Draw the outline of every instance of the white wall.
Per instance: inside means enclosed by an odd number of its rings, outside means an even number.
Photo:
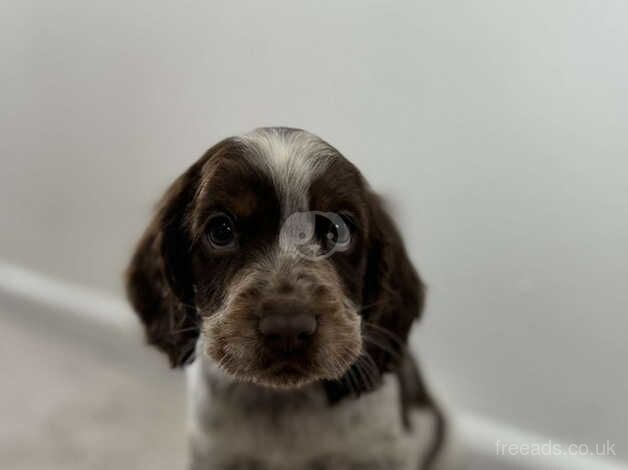
[[[169,181],[219,138],[264,124],[304,127],[323,136],[359,165],[374,185],[394,200],[413,256],[430,286],[429,311],[416,341],[437,388],[454,405],[573,442],[617,441],[617,452],[628,457],[628,381],[626,372],[628,316],[628,61],[628,2],[614,1],[341,2],[154,2],[66,2],[13,2],[0,5],[0,103],[0,258],[61,278],[121,294],[120,273],[153,203]]]

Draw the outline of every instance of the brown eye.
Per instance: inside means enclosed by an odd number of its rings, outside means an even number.
[[[345,217],[339,216],[333,220],[333,225],[332,229],[335,236],[336,242],[338,245],[345,246],[349,245],[351,241],[351,225],[347,221]]]
[[[317,214],[315,219],[316,229],[320,241],[325,252],[332,250],[343,251],[350,245],[351,239],[351,231],[350,227],[342,216],[332,213]]]
[[[221,250],[233,248],[236,246],[236,233],[233,221],[227,214],[219,213],[211,217],[208,223],[207,230],[207,237],[210,244],[213,248]]]

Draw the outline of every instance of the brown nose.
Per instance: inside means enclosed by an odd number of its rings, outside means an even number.
[[[269,347],[277,352],[286,353],[292,352],[303,349],[308,344],[310,339],[317,329],[317,322],[314,316],[305,310],[304,306],[299,303],[285,302],[265,304],[263,308],[263,314],[259,324],[259,330],[266,340]]]

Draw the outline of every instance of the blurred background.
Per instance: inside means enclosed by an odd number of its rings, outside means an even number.
[[[621,0],[426,2],[319,1],[89,2],[61,0],[54,2],[7,1],[0,3],[0,341],[2,380],[0,391],[0,467],[10,469],[112,468],[180,469],[185,457],[183,374],[169,371],[165,360],[141,344],[139,329],[123,298],[121,273],[154,205],[167,184],[219,139],[264,125],[300,126],[324,137],[360,167],[375,188],[392,200],[413,258],[429,285],[429,307],[412,340],[434,389],[490,456],[494,439],[515,435],[568,443],[616,443],[615,468],[628,468],[628,287],[628,3]],[[528,459],[515,468],[560,468]],[[582,468],[606,468],[601,457]]]

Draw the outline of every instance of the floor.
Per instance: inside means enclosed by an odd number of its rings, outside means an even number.
[[[11,315],[0,313],[0,369],[2,373],[2,386],[0,390],[0,468],[16,470],[119,469],[154,470],[184,468],[185,438],[183,431],[184,405],[183,374],[169,371],[159,356],[143,353],[143,346],[137,342],[138,356],[145,364],[142,368],[126,367],[122,356],[105,347],[83,348],[80,343],[91,339],[92,332],[65,331],[62,335],[46,334],[56,326],[38,321],[17,322]],[[117,339],[109,337],[104,342],[102,337],[94,343],[115,343]]]
[[[185,468],[186,441],[184,429],[185,407],[184,377],[180,371],[170,371],[162,355],[144,346],[140,338],[125,330],[97,327],[95,322],[87,322],[39,309],[13,309],[0,310],[0,370],[3,376],[0,391],[0,468],[15,470],[120,470],[169,470]],[[551,461],[548,465],[529,465],[537,461],[497,459],[481,445],[468,455],[469,470],[546,468],[561,469],[626,468],[622,466],[609,467],[598,462],[578,466]],[[490,450],[494,441],[489,438]]]

